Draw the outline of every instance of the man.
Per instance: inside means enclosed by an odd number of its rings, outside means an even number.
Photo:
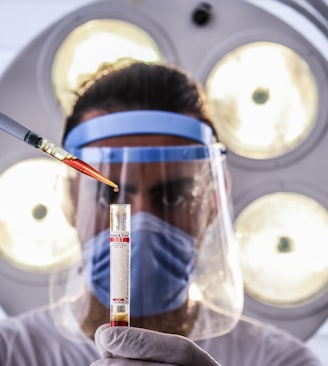
[[[0,365],[89,365],[157,365],[288,366],[315,366],[320,364],[300,342],[279,330],[240,318],[242,307],[242,286],[232,232],[229,196],[229,180],[224,161],[224,150],[207,113],[201,91],[187,75],[175,68],[161,65],[132,62],[105,68],[92,81],[88,81],[80,94],[65,127],[63,142],[65,149],[89,163],[120,186],[118,192],[85,176],[77,175],[71,181],[71,201],[67,201],[67,209],[72,224],[76,227],[82,250],[82,265],[72,277],[74,284],[79,277],[83,285],[74,297],[61,299],[60,303],[48,309],[40,310],[3,322],[0,327]],[[109,327],[110,290],[109,281],[109,207],[111,203],[131,203],[131,258],[130,327]],[[79,343],[67,340],[70,336],[79,339]],[[100,359],[95,345],[94,338],[100,353]]]

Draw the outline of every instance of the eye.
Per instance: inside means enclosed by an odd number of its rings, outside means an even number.
[[[164,192],[163,196],[162,197],[162,203],[164,206],[171,207],[177,207],[181,205],[186,199],[186,197],[178,192],[177,191],[173,191],[171,192]]]
[[[104,197],[102,196],[100,197],[99,197],[98,201],[103,208],[108,208],[110,203],[108,202],[111,202]]]
[[[155,186],[151,189],[151,200],[154,207],[158,206],[158,210],[164,207],[178,209],[187,208],[189,203],[192,202],[193,196],[193,178],[182,178],[175,180],[164,182]]]
[[[112,188],[104,184],[99,183],[98,188],[97,198],[97,202],[104,208],[108,208],[111,203],[116,203],[116,202],[118,198],[118,194],[115,192],[114,192]]]

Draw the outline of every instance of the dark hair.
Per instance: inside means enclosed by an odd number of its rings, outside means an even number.
[[[71,115],[67,119],[63,138],[64,140],[69,131],[79,124],[86,113],[96,110],[110,113],[131,110],[158,110],[175,112],[188,115],[203,121],[212,127],[215,135],[217,134],[206,110],[201,88],[185,73],[175,67],[162,64],[139,62],[127,62],[126,60],[112,65],[107,64],[102,66],[99,72],[83,84],[77,94],[78,98]]]

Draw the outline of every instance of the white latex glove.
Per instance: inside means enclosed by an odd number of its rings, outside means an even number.
[[[211,356],[190,340],[181,336],[161,333],[143,329],[131,327],[111,327],[108,325],[102,325],[96,330],[95,341],[100,354],[103,358],[92,363],[91,366],[106,366],[110,365],[121,366],[138,366],[142,365],[151,366],[166,366],[170,365],[189,366],[221,366]]]

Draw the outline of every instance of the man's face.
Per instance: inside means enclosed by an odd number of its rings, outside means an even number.
[[[109,203],[130,203],[132,215],[141,211],[149,213],[197,238],[201,236],[209,221],[209,212],[211,208],[211,202],[210,173],[208,164],[201,161],[164,162],[130,163],[104,163],[93,166],[106,176],[119,185],[119,193],[114,192],[112,188],[87,177],[79,177],[77,215],[77,223],[82,243],[96,234],[108,228],[109,222]],[[191,141],[186,139],[172,136],[165,136],[152,135],[148,136],[135,136],[117,137],[98,141],[89,147],[130,147],[191,145]]]

